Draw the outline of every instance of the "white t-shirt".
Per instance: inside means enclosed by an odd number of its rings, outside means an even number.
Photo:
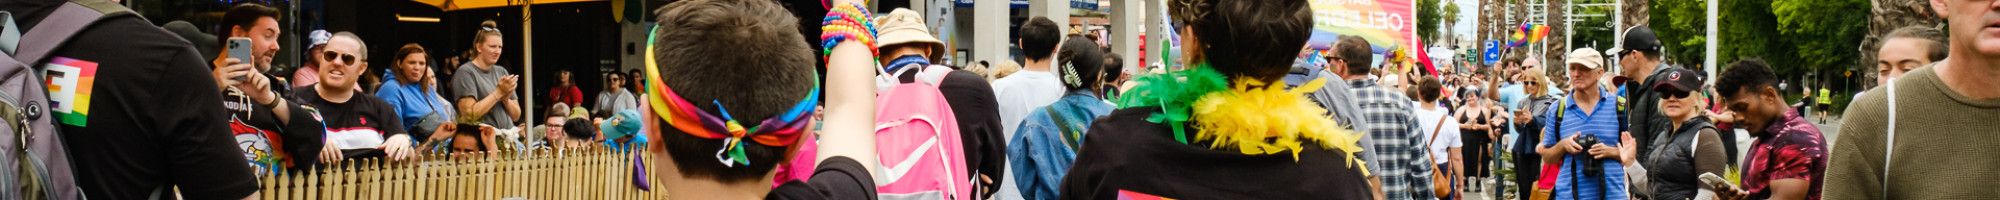
[[[625,110],[634,110],[638,109],[636,97],[628,91],[623,89],[617,89],[614,91],[604,91],[599,94],[594,111],[599,112],[608,112],[613,113]]]
[[[1051,104],[1060,99],[1065,90],[1055,73],[1049,72],[1023,70],[997,80],[992,83],[998,105],[998,111],[1002,120],[1003,134],[1002,141],[1011,141],[1019,124],[1034,110]],[[1006,200],[1022,199],[1016,186],[1011,166],[1003,168],[1003,173],[1011,175],[1002,176],[1002,183],[993,198]]]
[[[998,109],[1002,122],[1005,138],[1012,138],[1019,123],[1035,109],[1049,105],[1060,99],[1065,89],[1055,74],[1051,72],[1029,71],[1024,70],[997,80],[992,84],[998,104]]]
[[[1438,134],[1427,146],[1429,152],[1435,159],[1434,164],[1443,164],[1449,161],[1449,155],[1448,148],[1462,147],[1463,143],[1461,139],[1460,132],[1457,128],[1460,124],[1454,119],[1447,117],[1450,114],[1442,107],[1435,107],[1431,110],[1422,109],[1420,105],[1414,112],[1421,126],[1420,133],[1427,133],[1420,138],[1415,138],[1419,140],[1430,140],[1433,136],[1430,134]],[[1441,124],[1445,128],[1438,128]],[[1438,130],[1433,133],[1432,130]]]

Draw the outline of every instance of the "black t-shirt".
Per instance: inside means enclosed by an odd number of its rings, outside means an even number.
[[[169,188],[177,186],[181,196],[190,199],[238,199],[256,192],[258,184],[250,167],[228,132],[227,117],[207,63],[187,41],[134,16],[125,16],[96,23],[72,38],[67,45],[53,52],[50,60],[63,59],[68,66],[95,65],[94,76],[87,91],[76,91],[90,98],[65,103],[89,106],[82,125],[58,122],[57,126],[70,155],[77,183],[88,197],[98,199],[143,199],[156,192],[170,192]],[[16,1],[0,1],[0,9],[11,12],[21,27],[33,27],[66,0],[20,0]],[[52,63],[42,63],[35,66],[53,68]]]
[[[834,199],[877,199],[875,184],[871,176],[860,163],[850,158],[842,156],[835,156],[820,163],[809,180],[804,182],[796,181],[787,182],[772,190],[767,194],[766,199],[794,199],[811,200]]]
[[[1084,144],[1061,187],[1061,199],[1119,199],[1123,197],[1157,197],[1183,199],[1372,199],[1366,180],[1359,171],[1360,163],[1349,163],[1347,155],[1315,145],[1305,145],[1295,161],[1292,154],[1245,155],[1233,150],[1210,150],[1207,144],[1182,144],[1173,139],[1170,127],[1145,121],[1147,117],[1161,110],[1157,107],[1118,109],[1090,126]]]
[[[964,144],[965,158],[968,167],[972,167],[971,178],[984,174],[993,180],[993,185],[978,185],[990,188],[1001,183],[1005,164],[1005,141],[998,112],[997,101],[991,85],[978,75],[965,71],[953,70],[939,83],[940,91],[952,109],[958,121]]]
[[[356,144],[354,138],[365,138],[372,134],[380,137],[384,142],[391,136],[398,134],[405,134],[400,121],[392,107],[384,101],[367,93],[357,92],[345,103],[332,103],[319,96],[314,85],[295,88],[300,103],[313,108],[317,110],[325,126],[328,142],[336,144]],[[380,149],[370,146],[356,148],[352,147],[343,148],[343,155],[349,158],[378,157],[382,156]],[[411,139],[422,139],[427,137],[411,135]]]

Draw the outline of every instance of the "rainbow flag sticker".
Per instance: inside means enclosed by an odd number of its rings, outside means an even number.
[[[1174,198],[1161,197],[1157,195],[1150,194],[1125,190],[1120,189],[1117,193],[1117,198],[1115,199],[1122,200],[1174,200]]]
[[[83,127],[87,125],[87,118],[89,111],[90,94],[92,90],[98,63],[62,57],[55,57],[49,62],[43,75],[49,94],[48,98],[52,112],[62,124]]]

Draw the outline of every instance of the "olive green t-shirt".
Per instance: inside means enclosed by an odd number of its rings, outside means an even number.
[[[1884,176],[1885,133],[1888,126],[1887,96],[1884,86],[1867,91],[1847,108],[1843,125],[1831,150],[1823,191],[1824,199],[1986,199],[2000,196],[2000,164],[2000,99],[1973,99],[1949,90],[1935,71],[1936,67],[1923,67],[1893,81],[1896,95],[1894,148],[1891,152],[1886,182]],[[1889,191],[1884,194],[1885,181]]]

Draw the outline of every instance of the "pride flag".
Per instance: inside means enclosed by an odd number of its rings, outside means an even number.
[[[1414,1],[1406,0],[1310,0],[1309,3],[1314,21],[1312,34],[1308,44],[1315,49],[1327,49],[1336,41],[1338,36],[1357,36],[1365,39],[1371,44],[1373,53],[1386,54],[1389,50],[1407,46],[1414,46],[1414,37],[1415,19],[1413,15]]]
[[[1517,29],[1512,31],[1509,37],[1509,48],[1519,47],[1534,43],[1538,43],[1546,36],[1550,29],[1547,25],[1541,24],[1528,24],[1524,23]]]

